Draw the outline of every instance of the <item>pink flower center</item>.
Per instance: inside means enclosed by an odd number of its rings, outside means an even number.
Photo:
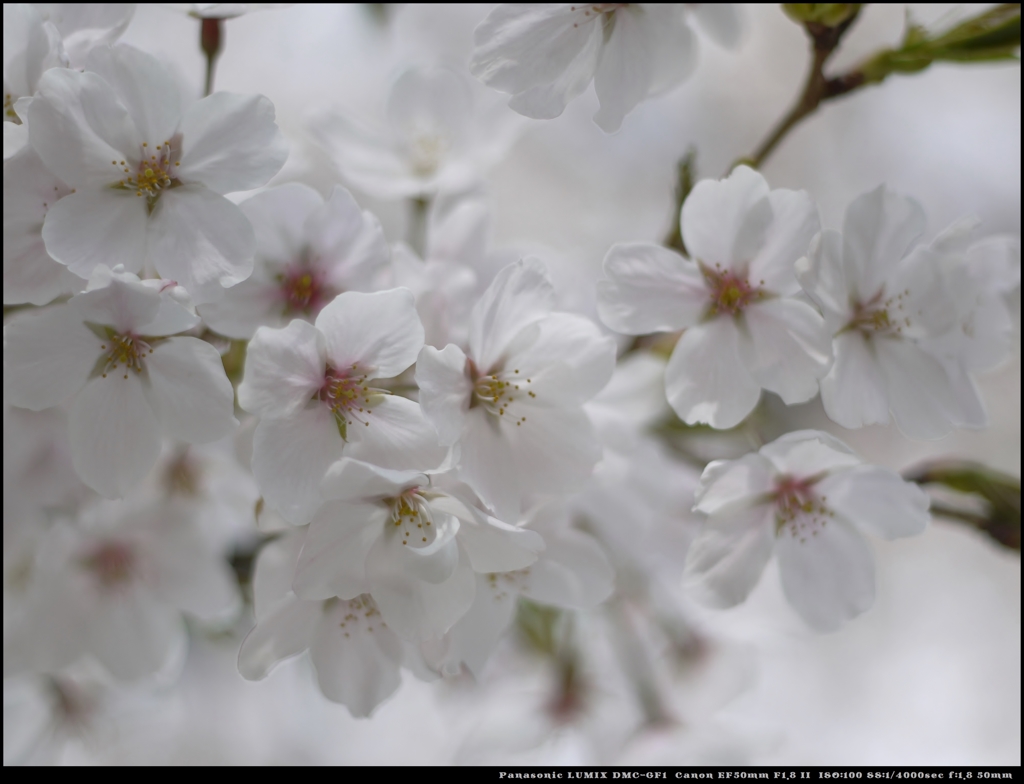
[[[327,369],[318,397],[332,412],[342,438],[347,441],[349,436],[348,428],[358,422],[366,427],[370,426],[369,416],[373,413],[373,407],[388,391],[368,386],[368,374],[360,370],[357,365],[353,365],[350,370],[344,371],[333,368]]]
[[[803,542],[809,536],[816,536],[834,514],[825,504],[826,496],[819,497],[812,488],[821,477],[801,478],[782,476],[776,480],[773,496],[776,507],[776,535],[787,533]]]
[[[746,277],[729,270],[724,270],[717,264],[714,270],[701,264],[701,270],[709,289],[709,306],[711,315],[735,315],[743,311],[748,305],[761,299],[765,296],[762,288],[752,286]]]
[[[300,314],[313,317],[340,292],[326,284],[323,273],[306,262],[300,262],[288,267],[285,272],[277,276],[281,296],[284,302],[285,316]]]
[[[137,574],[138,561],[136,552],[130,544],[115,540],[109,540],[98,544],[83,560],[84,564],[98,581],[101,587],[108,590],[120,587],[130,582]]]

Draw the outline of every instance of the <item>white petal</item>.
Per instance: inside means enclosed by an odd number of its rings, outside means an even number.
[[[100,265],[95,271],[89,282],[87,291],[76,297],[73,303],[84,321],[110,326],[122,333],[140,333],[142,327],[152,322],[160,311],[161,297],[155,288],[145,285],[133,273],[114,272]]]
[[[914,438],[931,439],[941,438],[953,430],[953,421],[959,419],[959,406],[950,386],[949,378],[938,361],[908,340],[875,340],[875,348],[881,370],[884,377],[890,410],[897,425],[903,433]]]
[[[81,312],[77,306],[71,303],[18,314],[4,328],[4,398],[13,405],[38,411],[55,405],[71,397],[84,385],[101,354],[101,340],[84,326]]]
[[[371,378],[390,378],[396,376],[415,362],[424,341],[423,328],[415,308],[415,298],[407,288],[372,293],[346,292],[339,295],[321,311],[316,320],[316,327],[324,334],[327,354],[330,362],[337,369],[349,369],[354,365],[373,374]]]
[[[381,504],[360,504],[337,502],[328,502],[322,506],[312,520],[295,571],[293,587],[297,595],[306,600],[326,599],[336,596],[346,599],[352,599],[369,590],[365,575],[365,562],[373,545],[382,534],[387,517],[387,508]]]
[[[873,466],[861,466],[828,477],[817,485],[816,489],[824,496],[826,505],[862,530],[887,539],[892,539],[919,534],[924,531],[929,521],[929,497],[918,485],[905,481],[895,472],[885,468]]]
[[[470,354],[482,372],[489,372],[502,357],[504,351],[524,328],[538,321],[549,313],[554,305],[554,290],[543,263],[532,257],[528,257],[506,267],[499,273],[474,307],[471,315],[469,340]]]
[[[582,403],[593,397],[605,387],[614,372],[616,347],[613,339],[603,334],[594,322],[582,316],[566,313],[552,313],[537,323],[538,330],[537,337],[529,343],[529,347],[519,352],[511,345],[508,350],[506,368],[518,369],[520,376],[535,379],[534,391],[538,394],[548,389],[547,370],[560,365],[571,371],[571,376],[566,379],[569,389],[558,395],[561,399],[569,399]]]
[[[705,422],[716,428],[730,428],[740,423],[755,407],[760,397],[760,387],[745,366],[740,353],[739,338],[734,320],[728,317],[718,317],[709,322],[692,327],[683,333],[673,352],[665,372],[666,394],[672,407],[687,424]]]
[[[81,290],[84,282],[48,255],[41,234],[42,223],[50,206],[70,193],[70,189],[47,170],[33,149],[29,147],[4,163],[3,208],[3,288],[4,304],[20,304],[28,302],[37,305],[47,304],[59,295]],[[4,128],[13,127],[13,123],[5,123]]]
[[[49,255],[81,277],[88,278],[97,265],[115,266],[120,264],[130,271],[139,271],[143,268],[147,251],[147,220],[145,199],[136,197],[133,192],[113,189],[89,189],[70,194],[50,207],[43,224],[42,237]]]
[[[537,563],[530,567],[523,590],[523,595],[541,603],[572,609],[590,609],[597,606],[610,596],[614,586],[614,571],[603,551],[593,537],[567,528],[556,536],[546,538],[547,546]]]
[[[160,604],[145,589],[137,588],[111,596],[102,601],[91,619],[89,631],[92,652],[116,679],[129,680],[158,673],[186,643],[185,628],[178,613]]]
[[[399,471],[384,468],[349,457],[345,457],[333,464],[327,472],[321,485],[321,491],[325,498],[353,502],[361,500],[377,500],[388,497],[396,497],[410,488],[428,485],[430,481],[426,475],[414,470]]]
[[[814,535],[803,535],[786,531],[781,532],[776,547],[783,590],[789,602],[808,625],[819,631],[832,631],[869,608],[874,602],[874,564],[870,549],[860,534],[840,519],[832,518]]]
[[[507,585],[501,574],[477,574],[475,599],[470,609],[448,633],[454,653],[462,660],[475,676],[479,677],[502,634],[511,624],[517,604],[519,592]]]
[[[517,467],[510,444],[503,434],[501,425],[481,407],[468,412],[466,419],[466,428],[460,440],[461,456],[458,470],[460,478],[468,484],[500,520],[518,520],[520,508],[520,484]]]
[[[428,232],[426,257],[431,260],[437,260],[474,267],[487,255],[491,225],[490,210],[483,202],[470,199],[459,202],[439,216],[437,206],[432,212],[430,226]]]
[[[696,67],[698,48],[696,37],[688,25],[682,9],[675,4],[646,4],[643,8],[643,22],[654,60],[653,77],[649,94],[654,95],[670,89],[689,77]]]
[[[39,93],[33,100],[28,111],[29,140],[49,170],[70,186],[80,188],[85,185],[104,186],[118,183],[125,176],[120,161],[128,156],[128,164],[137,164],[142,140],[124,105],[118,100],[113,89],[99,75],[61,68],[48,70],[39,81]]]
[[[844,326],[850,315],[851,303],[851,294],[848,288],[842,257],[842,236],[834,230],[826,230],[812,239],[805,256],[796,261],[794,269],[799,282],[804,291],[823,311],[830,330],[833,334]]]
[[[724,269],[740,272],[754,259],[764,243],[769,228],[773,220],[773,214],[768,185],[763,176],[749,167],[741,165],[735,168],[729,176],[721,181],[702,180],[694,187],[683,206],[681,214],[681,228],[686,247],[691,257],[712,268],[719,264]]]
[[[811,242],[821,228],[816,206],[807,191],[772,190],[769,196],[773,217],[765,235],[764,242],[751,262],[749,270],[750,284],[759,284],[776,294],[791,295],[800,290],[794,276],[794,263],[807,254]]]
[[[320,687],[327,698],[345,705],[354,717],[361,718],[369,716],[374,708],[394,693],[401,684],[399,669],[401,643],[383,622],[340,625],[347,606],[340,604],[329,613],[318,627],[310,646],[311,658],[316,669]]]
[[[133,47],[122,44],[115,47],[98,47],[89,54],[86,64],[87,71],[98,74],[112,87],[120,103],[126,108],[142,140],[153,146],[169,141],[176,132],[181,113],[179,87],[170,70],[154,57]]]
[[[548,84],[561,78],[593,44],[600,45],[602,20],[599,14],[584,6],[573,8],[563,4],[523,5],[506,4],[496,7],[474,32],[475,49],[469,71],[487,84],[503,92],[520,93],[532,87]],[[592,66],[587,81],[593,73]]]
[[[520,492],[542,492],[563,493],[579,488],[590,476],[601,455],[601,448],[595,437],[590,420],[580,407],[550,407],[531,405],[521,409],[526,418],[518,427],[509,422],[503,424],[504,436],[510,440],[518,471]]]
[[[258,621],[266,618],[281,601],[293,596],[291,588],[299,555],[308,529],[302,528],[289,531],[279,531],[277,538],[267,542],[260,550],[257,556],[252,582],[254,615]]]
[[[746,506],[759,501],[765,494],[772,490],[775,472],[769,460],[759,454],[751,453],[735,460],[717,460],[708,464],[701,475],[699,485],[695,493],[695,503],[694,510],[711,515],[719,514],[735,505]]]
[[[190,337],[175,337],[159,343],[145,360],[145,368],[151,383],[149,399],[167,437],[199,444],[217,440],[234,430],[238,423],[234,416],[234,393],[223,367],[219,353],[213,346],[205,341]]]
[[[544,539],[534,531],[509,525],[493,518],[488,518],[481,522],[464,521],[459,532],[459,539],[470,559],[474,572],[483,573],[512,571],[525,568],[536,562],[538,554],[545,548]]]
[[[779,473],[798,478],[807,478],[827,472],[859,466],[862,462],[849,446],[830,434],[815,430],[806,430],[790,432],[761,448],[758,453],[772,462],[774,469]]]
[[[451,140],[458,140],[465,134],[467,122],[472,112],[472,95],[463,74],[441,68],[409,68],[399,75],[389,92],[386,110],[389,123],[399,139],[414,139],[426,127]]]
[[[261,420],[254,434],[252,468],[258,484],[268,505],[293,524],[305,525],[323,502],[318,489],[329,466],[342,456],[345,443],[341,438],[331,412],[325,407],[320,405],[304,409],[289,417]]]
[[[105,377],[97,377],[88,382],[74,400],[69,413],[69,440],[74,467],[82,480],[103,496],[110,498],[123,497],[149,472],[158,458],[161,445],[159,425],[143,390],[141,380],[132,372],[127,379],[119,366]]]
[[[181,164],[177,175],[183,182],[199,182],[217,194],[253,189],[263,185],[281,169],[288,155],[287,143],[276,124],[273,104],[263,96],[216,92],[191,105],[181,120],[182,148]]]
[[[614,244],[604,259],[604,273],[610,280],[597,283],[598,312],[603,322],[613,330],[627,334],[644,334],[660,331],[672,331],[696,324],[708,306],[708,292],[697,265],[671,250],[651,243]]]
[[[242,202],[238,205],[253,226],[256,239],[256,255],[258,259],[276,265],[297,261],[306,241],[304,229],[306,221],[313,212],[324,205],[323,199],[317,191],[302,183],[287,183],[261,192]]]
[[[223,297],[218,301],[205,303],[197,308],[204,322],[215,332],[226,337],[239,340],[250,340],[261,326],[276,328],[284,327],[290,319],[286,315],[280,287],[276,282],[264,280],[254,269],[254,275],[226,290]]]
[[[889,403],[885,379],[874,350],[876,342],[867,340],[858,330],[843,332],[834,341],[833,346],[835,358],[832,368],[820,383],[822,402],[829,418],[845,427],[853,429],[872,424],[886,424],[889,420]]]
[[[461,526],[459,520],[453,516],[438,512],[432,519],[436,538],[422,547],[408,547],[408,541],[393,532],[382,538],[376,546],[390,550],[386,557],[408,578],[420,580],[435,585],[443,583],[452,576],[460,561],[460,544],[455,538]],[[371,552],[370,559],[377,557]],[[462,553],[461,558],[467,557]]]
[[[593,119],[607,134],[618,131],[625,116],[651,92],[655,74],[655,52],[648,28],[643,19],[644,9],[626,7],[615,9],[610,37],[605,41],[594,77],[595,87],[601,107]]]
[[[279,604],[267,617],[261,619],[243,641],[239,652],[238,665],[240,675],[249,680],[262,680],[278,662],[302,652],[310,645],[322,616],[322,601],[304,601],[291,596]]]
[[[363,415],[367,424],[361,427],[358,420],[349,426],[349,438],[352,443],[348,453],[354,458],[387,468],[425,470],[439,466],[448,452],[439,445],[435,429],[424,416],[419,404],[397,395],[386,395]]]
[[[758,582],[771,555],[775,539],[774,528],[774,505],[761,504],[731,513],[712,516],[688,550],[685,568],[684,584],[698,601],[711,607],[727,608],[743,602]]]
[[[881,289],[890,272],[924,231],[926,222],[923,210],[917,201],[891,193],[884,184],[852,201],[847,209],[843,225],[843,256],[848,288],[860,301],[868,301]]]
[[[374,290],[377,277],[390,256],[388,244],[379,220],[371,213],[361,210],[349,191],[336,184],[324,205],[311,213],[303,229],[310,249],[318,256],[318,264],[325,269],[329,281],[341,290]]]
[[[395,571],[383,548],[373,548],[367,567],[373,587],[371,593],[386,623],[400,636],[408,639],[423,640],[443,635],[468,610],[473,601],[475,590],[475,577],[467,556],[460,557],[456,570],[448,580],[438,585],[410,578]]]
[[[419,397],[423,412],[437,430],[442,445],[453,445],[460,437],[471,400],[473,386],[465,371],[466,356],[458,346],[450,344],[440,351],[431,346],[425,346],[420,353],[416,366],[416,381],[420,391]]]
[[[795,299],[779,298],[753,304],[744,311],[744,322],[749,334],[752,356],[747,357],[747,368],[760,386],[778,394],[787,405],[804,402],[815,396],[818,391],[818,379],[825,375],[830,366],[832,357],[832,341],[823,318],[812,306]]]
[[[307,405],[323,384],[326,358],[326,351],[322,334],[308,322],[295,320],[282,329],[260,328],[250,342],[247,350],[244,377],[238,389],[239,405],[247,411],[266,417],[280,417],[291,416]]]
[[[201,185],[188,185],[163,192],[150,218],[147,235],[149,260],[162,277],[173,280],[189,291],[196,305],[219,299],[223,289],[236,284],[252,275],[255,238],[252,226],[236,205]]]

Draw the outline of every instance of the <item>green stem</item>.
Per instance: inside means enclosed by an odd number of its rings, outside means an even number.
[[[213,88],[216,61],[222,49],[223,41],[223,20],[218,18],[201,18],[200,46],[206,57],[206,72],[204,90],[204,96],[211,95]]]

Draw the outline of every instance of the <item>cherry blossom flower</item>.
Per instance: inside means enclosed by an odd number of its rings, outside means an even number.
[[[54,68],[43,76],[29,110],[30,141],[49,170],[74,190],[49,210],[42,231],[48,254],[85,278],[97,264],[122,265],[130,271],[152,270],[183,285],[197,304],[218,299],[223,290],[250,276],[255,241],[252,227],[239,208],[221,194],[260,187],[281,168],[287,154],[284,139],[274,122],[273,107],[265,97],[215,93],[183,110],[174,78],[156,59],[128,46],[96,48],[88,57],[88,72]]]
[[[446,452],[438,446],[436,433],[415,402],[388,392],[385,382],[411,366],[423,344],[423,330],[415,311],[413,295],[405,288],[374,293],[344,292],[321,310],[314,324],[296,319],[282,329],[259,328],[248,347],[244,377],[237,394],[242,408],[261,417],[254,435],[252,469],[268,505],[294,524],[307,524],[322,502],[318,487],[328,467],[345,454],[390,468],[433,468],[440,464]]]
[[[56,28],[45,20],[39,9],[30,4],[13,4],[4,4],[3,28],[4,32],[4,157],[5,161],[24,147],[28,140],[27,128],[24,124],[28,106],[43,73],[52,68],[68,66],[68,59]]]
[[[200,313],[212,329],[226,336],[241,339],[251,338],[259,326],[283,327],[293,318],[313,319],[336,295],[346,290],[373,291],[382,288],[389,258],[388,246],[378,220],[371,213],[361,210],[347,190],[336,185],[326,203],[317,192],[305,185],[290,183],[259,193],[239,205],[254,228],[256,235],[255,267],[251,277],[226,291],[223,300],[200,307]]]
[[[85,281],[51,258],[46,251],[40,230],[49,208],[72,190],[49,172],[30,146],[20,151],[4,164],[3,208],[4,222],[3,232],[4,254],[4,304],[47,304],[59,296],[76,292],[84,289]]]
[[[529,493],[564,493],[584,484],[601,454],[583,405],[607,383],[614,366],[614,345],[590,320],[572,314],[552,312],[555,293],[542,262],[529,257],[503,269],[475,306],[470,317],[468,352],[451,343],[441,351],[427,345],[419,356],[416,372],[424,412],[437,428],[442,443],[460,445],[459,475],[501,519],[518,519],[522,497]]]
[[[686,200],[681,213],[682,234],[692,260],[651,242],[612,246],[605,259],[604,270],[609,280],[598,281],[598,311],[606,326],[629,335],[686,329],[674,349],[664,377],[669,403],[686,423],[706,422],[716,428],[730,428],[740,423],[756,406],[763,388],[776,393],[788,404],[804,402],[817,394],[818,379],[828,371],[831,359],[829,334],[822,316],[810,305],[793,297],[799,292],[792,265],[804,255],[819,226],[815,205],[804,191],[770,190],[762,175],[745,166],[738,166],[725,180],[699,182]]]
[[[414,641],[440,637],[466,613],[473,601],[476,573],[506,572],[530,567],[546,544],[536,532],[505,524],[477,507],[471,492],[439,475],[430,476],[416,471],[393,471],[345,458],[328,469],[321,490],[328,501],[314,516],[298,561],[293,589],[303,599],[324,599],[335,595],[346,601],[365,593],[372,597],[384,620],[399,636]]]
[[[509,107],[528,117],[547,120],[561,115],[569,101],[580,95],[593,80],[601,108],[593,119],[607,133],[617,132],[625,116],[646,98],[676,86],[691,74],[696,64],[696,43],[682,4],[501,4],[474,31],[475,50],[470,66],[471,72],[493,88],[513,95]],[[714,39],[729,46],[737,41],[739,26],[734,7],[726,3],[713,10],[700,13]]]
[[[116,678],[130,680],[158,673],[180,655],[186,640],[181,612],[211,622],[222,622],[238,608],[238,589],[226,561],[209,548],[184,507],[166,503],[118,506],[102,502],[88,510],[80,526],[55,525],[39,548],[23,613],[16,627],[5,638],[4,661],[5,675],[22,671],[53,672],[90,653]]]
[[[124,32],[134,15],[135,4],[45,3],[37,5],[46,19],[54,25],[60,34],[63,46],[73,67],[84,65],[86,57],[94,47],[115,43]]]
[[[546,605],[577,610],[593,609],[605,601],[613,592],[614,570],[594,537],[571,527],[564,503],[556,500],[533,509],[520,524],[520,529],[534,532],[543,538],[545,548],[538,554],[536,562],[520,569],[498,572],[477,573],[475,597],[472,606],[447,634],[443,659],[433,665],[445,673],[457,673],[462,663],[478,678],[502,635],[511,623],[520,596]]]
[[[397,79],[390,92],[387,103],[387,127],[380,129],[364,128],[337,112],[319,118],[311,129],[314,136],[333,158],[345,179],[368,194],[385,199],[431,196],[439,192],[462,192],[477,184],[489,168],[499,161],[515,139],[521,127],[515,116],[498,104],[489,105],[475,96],[472,82],[459,72],[439,69],[408,69]]]
[[[141,281],[132,273],[98,267],[86,291],[63,304],[17,315],[4,328],[5,397],[11,404],[36,411],[69,402],[69,436],[74,468],[85,483],[106,497],[122,497],[148,473],[160,455],[161,435],[199,444],[223,437],[238,424],[233,415],[233,393],[217,351],[210,344],[193,337],[169,337],[198,325],[200,319],[181,302],[182,290],[165,281]]]
[[[238,660],[239,672],[248,680],[261,680],[280,661],[308,650],[322,691],[327,698],[345,705],[355,717],[365,717],[400,687],[400,665],[410,652],[383,619],[372,597],[365,594],[348,599],[301,600],[291,591],[291,584],[298,557],[306,537],[304,530],[286,536],[265,546],[258,557],[253,582],[256,625],[242,642]]]
[[[928,523],[928,497],[918,486],[904,481],[892,470],[864,464],[845,444],[827,433],[811,430],[792,432],[737,460],[714,461],[703,471],[694,509],[707,515],[707,523],[689,551],[686,567],[690,587],[696,597],[712,606],[726,608],[742,602],[757,583],[773,551],[777,552],[783,591],[790,604],[812,628],[829,632],[868,609],[874,601],[874,567],[871,551],[861,531],[891,539],[921,533]]]
[[[890,415],[904,434],[921,438],[939,438],[958,424],[978,423],[980,405],[969,378],[961,378],[956,387],[941,362],[925,346],[942,351],[932,340],[963,326],[964,308],[974,311],[978,290],[970,281],[960,281],[956,292],[951,284],[950,252],[962,258],[966,239],[961,229],[940,237],[931,246],[915,244],[925,229],[925,215],[917,202],[889,191],[884,185],[856,199],[846,211],[842,233],[826,229],[796,266],[800,283],[823,312],[834,339],[835,364],[820,383],[822,399],[828,417],[848,429],[889,422]]]

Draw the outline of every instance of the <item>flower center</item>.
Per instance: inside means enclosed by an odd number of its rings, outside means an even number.
[[[333,604],[333,612],[337,613],[338,623],[346,638],[363,631],[373,632],[375,627],[387,628],[373,599],[369,594],[362,594],[351,600],[332,599],[327,602]]]
[[[762,288],[752,286],[747,277],[728,270],[723,270],[719,264],[713,269],[701,264],[700,268],[709,289],[709,315],[713,316],[725,314],[734,316],[743,311],[747,306],[764,298],[765,294]]]
[[[136,552],[130,544],[115,540],[108,540],[95,547],[82,561],[97,580],[100,586],[105,589],[114,589],[129,583],[137,574],[138,561]]]
[[[538,395],[529,389],[533,379],[524,377],[517,368],[511,371],[495,370],[486,375],[481,375],[472,360],[467,360],[467,371],[474,382],[474,387],[470,404],[470,409],[480,405],[492,415],[501,417],[508,416],[518,427],[527,420],[525,416],[518,416],[519,408],[512,411],[512,407],[524,400],[536,399]]]
[[[777,478],[773,495],[776,507],[776,535],[780,536],[785,533],[804,542],[808,536],[816,536],[834,514],[825,504],[826,496],[818,497],[812,489],[820,477],[802,479],[786,476]]]
[[[100,357],[99,366],[102,377],[106,378],[109,372],[116,371],[120,365],[124,365],[124,378],[128,379],[131,370],[140,375],[144,368],[143,359],[154,351],[149,344],[136,335],[129,333],[119,333],[109,327],[103,327],[105,341],[101,346],[101,350],[106,353]]]
[[[368,374],[359,370],[358,365],[353,365],[349,371],[343,371],[332,368],[327,369],[318,397],[330,410],[334,416],[340,434],[344,441],[348,441],[348,428],[357,422],[369,428],[370,422],[368,418],[372,413],[372,408],[389,392],[368,385]]]
[[[436,529],[430,509],[421,494],[419,488],[411,488],[395,498],[386,500],[391,509],[389,529],[400,538],[403,545],[419,549],[432,543],[436,537]]]
[[[426,132],[420,132],[415,135],[410,146],[409,154],[412,169],[415,174],[422,177],[432,176],[437,170],[448,147],[446,139],[438,133]]]
[[[305,258],[295,265],[291,265],[282,273],[276,276],[284,306],[284,316],[296,315],[315,316],[322,308],[340,292],[326,285],[323,273],[315,269]]]
[[[179,184],[175,172],[180,163],[180,150],[177,145],[172,146],[172,141],[167,140],[151,149],[147,142],[143,142],[139,162],[134,168],[124,160],[110,162],[119,169],[119,180],[113,187],[135,192],[136,197],[146,197],[149,210],[151,211],[162,192]]]
[[[910,327],[913,322],[905,309],[908,305],[909,289],[883,300],[884,290],[879,291],[876,295],[866,302],[855,303],[851,321],[840,331],[857,330],[868,337],[877,336],[899,337],[904,329]]]

